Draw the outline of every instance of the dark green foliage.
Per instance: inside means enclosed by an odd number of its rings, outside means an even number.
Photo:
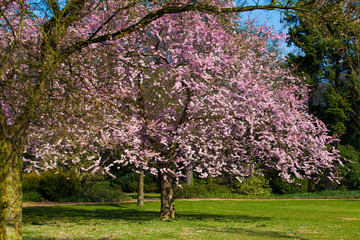
[[[144,185],[144,192],[150,193],[159,192],[159,184],[157,183],[152,183]]]
[[[138,174],[134,172],[130,169],[127,173],[123,171],[117,174],[116,173],[116,178],[110,180],[113,187],[117,186],[120,187],[123,192],[131,193],[133,192],[137,192],[138,184]],[[145,174],[144,181],[144,191],[147,192],[158,192],[160,191],[159,184],[159,180],[154,176],[150,174]]]
[[[52,171],[42,173],[39,176],[34,173],[24,173],[22,181],[23,183],[23,189],[24,201],[45,201],[43,200],[56,201],[90,202],[99,201],[121,201],[129,198],[122,192],[122,187],[129,192],[136,192],[138,184],[137,181],[137,174],[131,171],[123,176],[114,179],[108,176],[109,180],[95,181],[93,179],[90,181],[80,181],[80,178],[76,175],[69,172],[64,172],[60,171],[57,173]],[[144,190],[147,192],[159,192],[159,184],[152,175],[146,175],[144,180],[145,184]]]
[[[360,82],[359,75],[360,66],[359,57],[360,51],[359,44],[359,28],[357,24],[339,24],[338,21],[321,23],[313,22],[308,18],[289,14],[285,20],[290,26],[288,43],[296,46],[303,51],[299,55],[289,54],[288,59],[288,64],[295,68],[294,73],[306,79],[306,83],[311,84],[312,90],[309,101],[310,112],[314,114],[327,124],[332,134],[340,134],[341,142],[344,145],[349,144],[354,146],[355,148],[360,149],[360,90],[359,86]],[[344,8],[335,8],[330,11],[340,15],[345,14]],[[346,13],[351,13],[354,9],[347,5]]]
[[[138,186],[138,181],[132,181],[127,187],[129,192],[137,192]]]
[[[245,179],[241,182],[237,180],[236,179],[231,182],[231,188],[232,192],[239,194],[246,195],[268,195],[272,192],[269,186],[268,181],[264,176],[255,175],[251,177],[246,179]]]
[[[159,193],[160,191],[160,184],[159,180],[156,176],[149,174],[145,174],[144,181],[144,191],[149,193],[154,192]]]
[[[74,174],[70,172],[60,172],[51,171],[43,173],[39,182],[39,190],[42,195],[47,199],[53,201],[62,201],[70,198],[78,194],[80,190],[80,186],[81,186],[79,178]]]
[[[80,182],[76,175],[66,172],[60,172],[56,174],[53,172],[46,172],[38,176],[34,173],[29,174],[25,174],[23,180],[26,191],[23,192],[23,201],[32,202],[36,202],[48,200],[53,201],[90,202],[97,202],[120,201],[127,200],[130,198],[122,192],[120,188],[113,187],[110,181],[102,181],[96,182],[91,185],[87,185],[80,187]]]
[[[193,180],[193,184],[196,185],[201,184],[205,185],[211,183],[211,184],[222,185],[226,185],[230,183],[229,179],[225,178],[225,176],[223,177],[217,177],[199,178],[195,177]]]
[[[130,193],[135,191],[130,187],[130,185],[131,183],[139,181],[138,180],[138,175],[130,170],[129,172],[121,172],[121,176],[120,174],[116,174],[116,178],[112,179],[111,180],[111,184],[114,186],[119,186],[123,192],[127,192]]]
[[[27,191],[23,192],[23,201],[26,202],[38,202],[45,201],[45,198],[37,191]]]
[[[229,197],[233,194],[232,193],[229,187],[225,185],[221,185],[214,183],[210,182],[206,184],[199,184],[192,186],[183,185],[182,188],[178,187],[179,186],[174,187],[174,192],[175,198],[208,198]]]
[[[87,186],[92,186],[98,188],[109,189],[113,189],[113,188],[110,181],[100,181],[96,182],[92,183],[94,184],[88,185],[84,185]]]
[[[110,177],[106,175],[99,172],[92,174],[89,172],[81,172],[80,177],[82,187],[83,186],[89,186],[95,184],[95,183],[105,181],[105,180]]]
[[[35,172],[30,172],[32,173],[23,173],[22,176],[22,190],[23,192],[27,192],[38,191],[39,187],[39,183],[41,178],[41,176],[36,174]]]
[[[353,151],[348,147],[340,149],[349,159],[357,159],[354,153],[355,149],[360,151],[360,80],[359,76],[360,66],[360,31],[359,24],[353,21],[358,14],[359,10],[359,2],[353,1],[354,6],[350,3],[339,7],[339,2],[335,2],[328,6],[331,13],[335,16],[345,16],[349,17],[347,20],[342,18],[335,21],[325,21],[320,23],[309,18],[299,15],[288,14],[285,20],[289,26],[289,34],[288,43],[294,45],[302,51],[297,55],[289,54],[287,63],[295,68],[294,74],[306,79],[306,83],[312,87],[309,100],[309,111],[325,123],[333,135],[337,135],[340,139],[340,144],[354,146]],[[340,185],[333,183],[334,189],[359,189],[359,173],[358,161],[351,163],[346,163],[345,167],[337,166],[337,171],[340,171],[344,177]],[[322,176],[321,180],[315,186],[312,182],[308,189],[319,190],[331,187],[325,176]]]
[[[87,186],[82,188],[81,187],[80,196],[81,201],[90,202],[103,202],[116,201],[120,201],[129,200],[129,197],[123,193],[120,189],[114,189],[110,187],[110,183],[108,182],[100,182],[91,186]]]
[[[324,191],[319,191],[311,192],[297,193],[278,195],[273,195],[272,198],[279,199],[344,199],[348,198],[355,199],[360,199],[360,191],[332,190],[328,190]]]
[[[356,150],[353,146],[349,145],[344,145],[346,146],[341,146],[339,147],[341,156],[349,160],[344,162],[345,167],[341,169],[342,174],[343,178],[341,182],[344,187],[349,190],[360,190],[360,152]]]
[[[22,176],[22,185],[23,201],[28,202],[36,202],[45,201],[45,199],[39,191],[39,183],[42,175],[38,175],[34,172],[31,173],[23,173]]]
[[[308,180],[306,179],[296,179],[294,182],[290,183],[283,180],[280,177],[274,176],[270,178],[270,180],[269,184],[271,188],[273,193],[280,194],[302,193],[306,192],[308,189]]]
[[[350,116],[351,112],[351,106],[347,103],[346,99],[338,93],[337,94],[335,90],[330,84],[324,94],[324,96],[327,104],[326,108],[323,109],[322,118],[326,120],[329,125],[329,129],[331,130],[333,134],[342,134],[347,131],[346,125],[348,125],[348,120]]]

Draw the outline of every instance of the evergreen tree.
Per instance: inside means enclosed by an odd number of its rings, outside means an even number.
[[[285,20],[290,27],[288,42],[289,45],[293,44],[301,50],[299,55],[289,54],[287,58],[288,64],[295,67],[295,73],[304,78],[306,83],[312,87],[312,91],[309,97],[309,109],[313,113],[327,124],[332,133],[341,135],[341,144],[349,144],[360,150],[360,113],[359,108],[360,92],[359,83],[360,85],[359,72],[360,68],[359,59],[359,54],[360,50],[359,45],[360,36],[358,19],[359,5],[356,1],[333,1],[323,8],[322,12],[331,12],[333,17],[330,17],[322,22],[318,21],[315,22],[305,16],[299,15],[287,15]]]

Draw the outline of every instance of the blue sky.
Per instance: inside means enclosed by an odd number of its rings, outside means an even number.
[[[260,25],[266,22],[267,22],[268,25],[275,27],[276,32],[280,32],[288,33],[288,29],[283,25],[285,24],[280,23],[280,19],[282,18],[281,12],[277,10],[257,10],[250,12],[246,13],[242,13],[243,18],[247,18],[249,16],[250,18],[254,18],[256,17]],[[270,4],[271,0],[233,0],[239,5],[245,4],[245,6],[249,6],[262,5]],[[285,54],[292,52],[296,52],[296,48],[294,46],[290,47],[287,47],[287,43],[283,43],[282,45],[284,49]]]
[[[276,32],[281,32],[288,33],[288,28],[284,26],[285,25],[279,22],[282,17],[281,13],[278,11],[271,11],[257,10],[249,13],[244,13],[242,17],[247,18],[248,15],[251,18],[256,18],[258,23],[261,24],[267,22],[268,25],[274,27]],[[288,53],[296,51],[296,48],[293,46],[288,48],[286,43],[281,44],[285,49],[285,53]]]

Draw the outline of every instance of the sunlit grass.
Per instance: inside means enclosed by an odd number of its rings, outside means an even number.
[[[79,205],[44,207],[36,207],[24,208],[24,239],[172,239],[360,239],[360,200],[253,200],[239,201],[225,200],[213,201],[203,200],[201,201],[176,201],[176,207],[177,215],[175,220],[168,222],[164,222],[158,219],[160,202],[148,202],[144,208],[137,208],[135,203],[127,203],[88,205]]]
[[[213,198],[219,198],[242,199],[360,199],[360,191],[358,190],[347,191],[333,190],[326,190],[328,191],[308,192],[303,193],[283,194],[257,195],[249,195],[233,194],[226,196],[220,196],[215,193],[213,195],[209,194],[203,198],[209,198],[210,195],[212,199]],[[160,198],[160,193],[145,193],[145,199],[149,199]],[[130,198],[134,199],[138,198],[136,193],[126,193]]]

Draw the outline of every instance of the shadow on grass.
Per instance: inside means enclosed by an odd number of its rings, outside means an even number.
[[[308,240],[308,239],[297,236],[290,235],[284,232],[265,230],[260,230],[262,229],[257,230],[246,228],[235,228],[229,227],[231,228],[218,228],[211,230],[208,229],[208,231],[222,232],[240,234],[249,236],[260,237],[264,238],[264,237],[272,239],[291,239]]]
[[[57,238],[41,237],[33,237],[25,236],[24,235],[23,240],[88,240],[88,238],[77,238],[73,239],[65,238]],[[100,239],[96,239],[99,240],[109,240],[109,238],[98,238]]]
[[[54,238],[42,237],[33,237],[25,236],[24,235],[23,240],[51,240]]]
[[[264,222],[272,220],[274,218],[266,217],[260,217],[245,215],[228,215],[206,214],[192,213],[189,212],[185,213],[178,213],[176,218],[180,219],[200,222],[205,220],[211,220],[217,222],[232,222],[256,224],[260,226],[248,228],[244,227],[213,227],[206,225],[200,225],[200,228],[206,231],[230,233],[258,237],[262,237],[274,239],[291,239],[308,240],[308,239],[297,236],[290,235],[285,232],[266,230],[262,229]]]
[[[56,225],[60,223],[66,223],[85,224],[90,225],[100,221],[104,223],[107,221],[114,221],[121,220],[139,223],[140,224],[159,219],[159,211],[151,209],[141,208],[135,207],[135,204],[101,204],[97,205],[86,205],[31,207],[23,209],[23,221],[24,225]],[[221,232],[252,236],[266,237],[278,239],[303,239],[298,237],[289,235],[283,232],[275,231],[271,231],[261,228],[253,227],[249,228],[243,227],[219,227],[211,222],[232,222],[257,224],[261,226],[264,222],[272,220],[272,218],[266,217],[260,217],[247,215],[225,214],[200,213],[194,212],[183,212],[179,211],[176,216],[176,221],[185,221],[181,224],[192,224],[192,222],[199,228],[211,232]],[[55,238],[37,237],[24,237],[24,240],[38,240],[53,239]],[[208,222],[208,225],[203,225],[202,222]],[[191,223],[186,223],[187,220]]]
[[[159,219],[159,211],[152,210],[150,209],[138,208],[128,205],[114,203],[114,204],[85,205],[71,206],[57,206],[35,207],[23,208],[23,223],[26,224],[37,225],[50,224],[55,221],[74,222],[93,220],[120,220],[135,221],[139,222],[144,221],[150,221],[155,219]],[[208,220],[220,222],[233,222],[233,221],[245,223],[260,222],[271,220],[271,218],[265,217],[259,217],[244,215],[220,214],[189,212],[178,212],[176,215],[176,219],[191,221],[208,221]]]
[[[117,219],[140,221],[146,221],[155,219],[159,217],[159,213],[155,211],[148,211],[138,208],[127,207],[126,205],[114,204],[101,204],[97,205],[87,205],[57,206],[35,207],[23,208],[23,223],[28,224],[37,225],[50,224],[55,221],[72,222],[85,222],[91,220],[119,220]]]
[[[217,222],[233,222],[250,223],[267,221],[271,220],[271,218],[265,217],[258,217],[246,215],[225,214],[223,215],[217,214],[199,213],[195,213],[185,212],[187,213],[181,212],[183,213],[177,213],[176,218],[178,219],[192,221],[198,221],[211,220]]]

